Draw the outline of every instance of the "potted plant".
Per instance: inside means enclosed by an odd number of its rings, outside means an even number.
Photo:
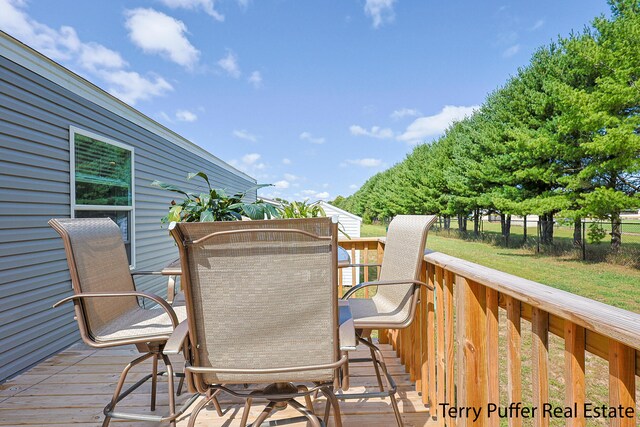
[[[160,220],[164,223],[177,222],[194,222],[229,221],[242,220],[244,216],[254,220],[261,219],[269,219],[280,216],[278,211],[275,207],[260,200],[249,203],[243,201],[246,194],[250,191],[265,187],[272,184],[260,184],[229,196],[225,190],[212,187],[208,177],[204,172],[188,173],[187,179],[198,177],[206,181],[208,192],[195,193],[187,192],[174,185],[155,180],[151,185],[166,190],[178,193],[184,196],[183,201],[172,200],[168,214]]]

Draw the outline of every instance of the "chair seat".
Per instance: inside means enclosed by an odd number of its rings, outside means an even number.
[[[168,339],[174,329],[169,316],[161,307],[156,307],[149,309],[144,309],[137,307],[114,320],[103,327],[99,330],[95,337],[96,340],[104,342],[127,339],[146,338]],[[186,309],[183,294],[181,293],[176,295],[175,301],[172,307],[175,312],[179,323],[186,319]]]
[[[380,299],[350,298],[349,303],[353,318],[355,329],[370,328],[384,328],[401,325],[407,320],[408,316],[407,309],[401,309]]]

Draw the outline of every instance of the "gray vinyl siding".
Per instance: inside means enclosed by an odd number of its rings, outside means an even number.
[[[243,190],[255,184],[251,180],[214,164],[103,108],[0,56],[0,344],[0,381],[55,353],[79,339],[71,303],[54,310],[51,304],[71,294],[71,286],[62,242],[46,222],[53,217],[70,217],[69,127],[73,126],[131,146],[135,149],[135,232],[136,268],[146,270],[156,269],[178,256],[176,248],[159,220],[166,213],[172,194],[150,186],[150,182],[157,179],[195,190],[195,182],[186,182],[187,173],[201,170],[208,173],[213,185],[235,191]],[[156,277],[136,280],[139,289],[166,296],[166,279]]]

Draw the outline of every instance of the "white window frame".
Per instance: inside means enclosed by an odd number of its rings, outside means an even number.
[[[100,211],[104,210],[117,211],[124,211],[131,212],[131,220],[129,225],[130,237],[131,259],[130,269],[134,269],[136,265],[135,224],[135,152],[134,147],[130,146],[101,135],[74,126],[70,126],[69,131],[70,153],[70,206],[71,208],[70,217],[75,218],[75,210],[92,211]],[[130,152],[131,156],[131,206],[88,205],[77,205],[76,200],[75,157],[75,135],[78,134],[111,145],[124,149]]]

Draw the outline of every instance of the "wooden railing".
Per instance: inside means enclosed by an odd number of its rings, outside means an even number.
[[[639,419],[636,409],[636,375],[640,375],[640,315],[444,254],[432,252],[424,256],[422,279],[434,286],[434,291],[422,290],[420,306],[411,327],[397,331],[378,330],[379,341],[393,346],[422,396],[422,400],[440,425],[471,425],[475,415],[451,417],[448,411],[457,407],[482,408],[482,413],[472,425],[498,426],[501,422],[497,412],[487,415],[492,403],[500,407],[500,390],[506,390],[507,409],[514,407],[507,418],[510,426],[520,426],[525,418],[533,419],[536,426],[548,426],[556,406],[550,407],[550,378],[549,333],[564,340],[563,361],[550,361],[564,364],[563,376],[565,387],[564,405],[578,410],[564,421],[569,426],[591,425],[585,418],[586,389],[585,380],[585,351],[608,361],[609,407],[623,409],[607,420],[613,426],[635,426]],[[376,260],[381,261],[384,255],[384,239],[341,240],[340,245],[348,250],[367,249],[367,257],[370,250],[376,250]],[[521,405],[523,393],[523,373],[521,363],[523,356],[531,359],[531,404],[525,407]],[[531,324],[531,345],[523,352],[521,325],[522,318]],[[500,372],[499,353],[506,353],[506,384],[499,384]],[[499,348],[500,317],[506,322],[506,339],[501,343],[506,349]],[[591,416],[597,415],[592,407],[587,407]],[[500,316],[501,309],[507,314]]]

